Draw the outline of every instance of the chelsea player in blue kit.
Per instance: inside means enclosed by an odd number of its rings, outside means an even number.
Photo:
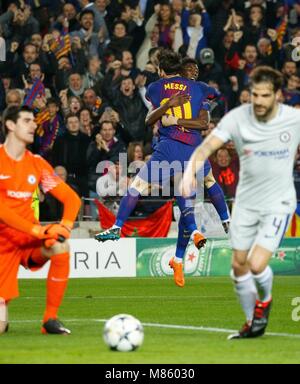
[[[187,79],[180,76],[181,66],[180,56],[171,52],[164,52],[160,59],[160,80],[150,85],[146,96],[152,104],[154,109],[161,107],[166,109],[166,113],[179,119],[174,126],[165,127],[161,126],[159,131],[160,139],[150,160],[140,171],[130,188],[127,195],[122,200],[115,225],[110,229],[95,236],[98,241],[116,240],[120,238],[121,228],[135,207],[141,194],[149,188],[149,184],[162,184],[177,174],[182,175],[185,164],[190,158],[196,146],[200,144],[202,140],[199,130],[199,116],[203,103],[207,98],[219,96],[217,91],[203,83],[198,83]],[[182,261],[190,237],[192,237],[196,245],[199,249],[205,244],[206,240],[198,230],[195,222],[194,209],[182,196],[175,196],[182,214],[179,225],[179,238],[177,246],[176,256],[170,264],[175,274],[175,281],[178,286],[184,287],[184,279]],[[179,94],[188,95],[184,100],[184,104],[175,106],[170,102]],[[211,171],[209,163],[204,166],[204,177]],[[185,121],[186,126],[180,126],[180,118]],[[207,125],[207,121],[203,121],[203,128]],[[193,128],[192,130],[185,128]]]

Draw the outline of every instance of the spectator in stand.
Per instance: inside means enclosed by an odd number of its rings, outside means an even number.
[[[239,103],[240,105],[245,104],[249,104],[251,101],[251,93],[249,89],[247,88],[246,88],[242,90],[239,96]]]
[[[97,57],[92,57],[88,62],[88,68],[84,76],[84,85],[85,89],[87,89],[92,88],[96,93],[99,97],[102,94],[101,89],[104,76],[101,71],[101,60]]]
[[[39,218],[41,222],[57,222],[61,219],[63,212],[63,205],[59,201],[49,194],[45,194],[41,191],[39,191],[40,209],[40,216]],[[72,179],[69,179],[67,171],[64,167],[60,166],[54,167],[55,174],[59,177],[66,183],[78,194],[80,194],[76,186],[72,184]]]
[[[285,78],[285,81],[287,85],[287,83],[289,78],[293,75],[297,75],[298,73],[297,65],[296,62],[287,60],[289,61],[284,62],[282,69],[282,72]]]
[[[216,153],[215,157],[212,162],[213,175],[221,187],[227,199],[228,198],[234,198],[235,196],[237,186],[239,178],[239,162],[237,156],[232,157],[228,149],[226,148],[220,148]]]
[[[52,98],[47,100],[47,107],[46,109],[49,114],[49,118],[38,127],[36,134],[36,138],[35,142],[36,152],[43,157],[48,161],[51,162],[51,159],[53,146],[57,138],[63,136],[66,132],[63,116],[59,112],[59,102]]]
[[[137,161],[144,161],[144,150],[143,145],[139,142],[133,142],[129,144],[127,152],[128,158],[128,163],[129,165],[134,162]]]
[[[13,106],[13,105],[17,106],[21,106],[21,105],[23,102],[24,93],[17,89],[11,89],[13,90],[9,90],[6,95],[6,106]]]
[[[87,151],[88,182],[89,192],[89,198],[97,198],[96,187],[96,183],[99,177],[105,173],[107,162],[118,161],[120,153],[126,153],[126,147],[123,142],[117,139],[115,127],[111,121],[103,121],[100,125],[99,132],[95,135],[95,139],[90,144]],[[90,204],[92,217],[96,220],[98,216],[96,208],[94,204]]]
[[[97,195],[105,205],[112,213],[116,214],[119,208],[119,202],[114,198],[123,196],[127,192],[128,184],[128,179],[126,175],[123,175],[123,168],[117,159],[109,164],[106,174],[98,178],[96,185]]]
[[[294,105],[300,104],[300,77],[296,75],[291,75],[288,80],[287,85],[287,86],[283,91],[284,103],[291,106],[296,106]]]
[[[80,28],[80,24],[77,19],[77,11],[74,5],[70,3],[66,3],[63,7],[63,12],[57,19],[53,26],[54,30],[55,29],[63,30],[63,24],[65,19],[67,19],[69,24],[69,32],[73,32],[79,30]]]
[[[122,20],[119,20],[114,23],[113,30],[113,34],[110,42],[107,47],[107,49],[111,50],[117,54],[125,50],[130,50],[130,48],[133,42],[133,36],[128,35],[128,26],[126,22]]]
[[[249,21],[246,25],[245,30],[245,43],[248,45],[256,45],[260,38],[265,35],[266,30],[265,19],[264,15],[265,13],[264,7],[258,4],[255,4],[250,7],[249,12]]]
[[[81,132],[89,137],[92,137],[94,129],[94,126],[91,111],[87,108],[82,108],[79,113],[80,123],[80,130]]]
[[[181,21],[181,17],[175,14],[170,4],[166,3],[161,4],[157,4],[155,7],[155,12],[147,22],[154,26],[157,24],[159,28],[159,46],[166,48],[175,49],[176,53],[183,43],[183,37],[182,30],[180,25]]]
[[[183,37],[184,43],[187,49],[187,56],[194,58],[199,57],[200,51],[208,46],[208,37],[211,30],[211,22],[209,14],[208,14],[202,1],[198,1],[199,8],[195,11],[189,13],[188,18],[188,23],[182,22],[183,28]]]
[[[89,109],[92,115],[95,120],[102,114],[103,110],[103,101],[96,93],[93,89],[86,89],[84,92],[83,97],[83,101],[86,108]]]
[[[86,170],[87,172],[86,154],[90,141],[89,137],[80,132],[80,122],[77,115],[69,115],[66,119],[66,124],[67,132],[62,136],[57,138],[54,144],[52,154],[52,163],[54,167],[60,165],[65,167],[69,175],[69,178],[72,178],[73,184],[77,186],[81,196],[88,196],[88,192]]]
[[[145,123],[145,119],[148,111],[131,77],[125,77],[122,81],[119,90],[115,91],[113,99],[113,103],[114,107],[120,115],[120,119],[124,127],[124,129],[130,138],[130,141],[144,141],[146,137],[147,129]]]
[[[86,9],[81,12],[79,19],[80,23],[80,29],[71,33],[71,37],[79,37],[82,45],[85,51],[86,58],[89,56],[94,57],[94,56],[98,57],[100,52],[103,50],[102,45],[100,41],[99,34],[101,32],[95,32],[95,15],[93,11],[89,9]]]
[[[68,97],[73,96],[82,97],[85,90],[83,82],[83,77],[81,74],[74,72],[76,73],[72,73],[69,77],[68,93]]]

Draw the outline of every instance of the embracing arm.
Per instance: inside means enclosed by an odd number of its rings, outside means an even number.
[[[170,108],[178,107],[181,106],[190,101],[190,96],[186,94],[180,94],[179,92],[174,95],[164,104],[158,108],[151,111],[150,110],[148,114],[145,121],[146,125],[153,125],[161,119],[167,112]]]
[[[163,126],[169,126],[176,125],[189,129],[198,130],[202,131],[203,130],[207,130],[210,119],[209,111],[202,109],[199,114],[199,117],[194,119],[179,119],[175,117],[170,115],[168,116],[163,116],[162,121]]]

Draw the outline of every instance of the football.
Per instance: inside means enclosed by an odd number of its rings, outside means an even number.
[[[127,352],[134,351],[142,345],[144,338],[144,334],[143,327],[140,321],[134,317],[130,315],[124,314],[120,314],[113,317],[106,322],[104,328],[104,332],[103,336],[106,344],[111,350],[123,352]]]

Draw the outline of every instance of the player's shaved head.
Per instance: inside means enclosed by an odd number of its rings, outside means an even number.
[[[182,59],[180,55],[171,51],[167,50],[163,50],[159,55],[159,69],[162,73],[162,71],[167,75],[175,75],[180,73],[181,72],[182,64]]]

